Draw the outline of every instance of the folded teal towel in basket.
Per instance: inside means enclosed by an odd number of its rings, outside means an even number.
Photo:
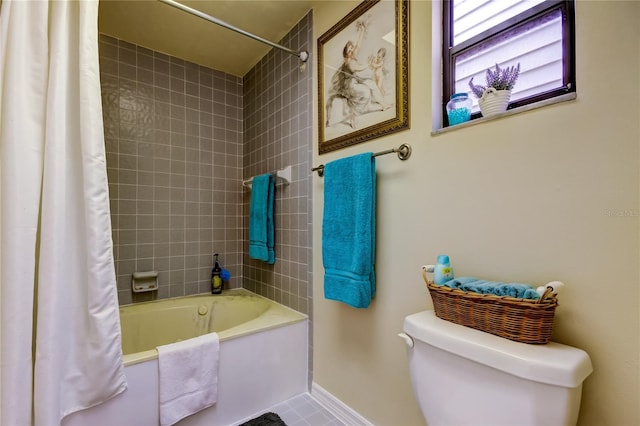
[[[517,283],[507,283],[482,280],[470,277],[462,277],[447,281],[442,285],[455,289],[483,294],[493,294],[493,295],[535,300],[541,298],[534,288],[527,284]]]

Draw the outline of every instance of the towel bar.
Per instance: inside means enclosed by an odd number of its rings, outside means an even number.
[[[404,143],[397,148],[393,148],[375,153],[371,156],[375,157],[392,153],[397,153],[398,158],[403,161],[407,160],[411,156],[412,150],[411,145]],[[312,173],[317,171],[319,176],[323,178],[324,172],[324,163],[319,166],[311,168]]]
[[[276,184],[289,185],[292,179],[292,168],[290,165],[282,169],[272,173],[275,177],[276,181]],[[242,185],[251,189],[252,185],[253,177],[242,181]]]

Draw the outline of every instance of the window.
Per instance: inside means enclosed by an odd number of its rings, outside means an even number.
[[[570,92],[575,92],[575,59],[574,1],[514,0],[443,0],[443,116],[446,121],[445,105],[453,93],[470,92],[468,82],[473,76],[475,83],[484,84],[486,70],[498,64],[502,67],[520,64],[520,76],[512,92],[509,109],[552,98]],[[480,117],[477,99],[473,96],[472,119]]]

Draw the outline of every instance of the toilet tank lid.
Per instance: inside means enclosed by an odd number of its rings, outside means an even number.
[[[494,368],[518,377],[543,383],[570,388],[580,386],[593,370],[590,358],[586,352],[580,349],[553,342],[542,345],[535,345],[515,342],[477,330],[449,322],[436,317],[435,313],[429,310],[407,316],[404,322],[404,331],[413,338],[445,351]]]

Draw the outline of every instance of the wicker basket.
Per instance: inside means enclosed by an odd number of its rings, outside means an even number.
[[[546,344],[551,337],[555,310],[558,304],[556,294],[550,286],[539,300],[518,299],[510,297],[473,293],[438,285],[429,280],[423,267],[422,273],[432,299],[436,315],[442,319],[489,333],[518,342],[533,344]]]

